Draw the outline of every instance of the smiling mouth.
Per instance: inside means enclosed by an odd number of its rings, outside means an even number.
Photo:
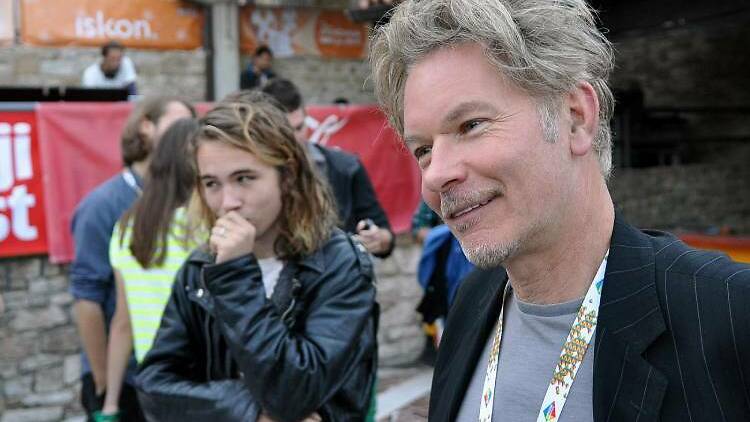
[[[449,215],[449,219],[456,219],[461,217],[469,213],[490,203],[494,198],[494,196],[486,200],[454,213]]]

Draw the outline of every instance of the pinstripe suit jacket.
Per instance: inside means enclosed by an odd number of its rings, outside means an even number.
[[[627,224],[617,215],[615,221],[601,302],[594,352],[593,408],[595,421],[750,421],[750,266],[733,262],[724,255],[691,249],[672,235],[659,232],[642,232]],[[430,401],[429,422],[451,421],[455,419],[483,347],[488,340],[500,311],[500,297],[507,280],[505,270],[498,269],[473,273],[463,282],[449,316],[436,363]]]

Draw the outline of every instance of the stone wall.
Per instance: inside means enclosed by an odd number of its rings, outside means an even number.
[[[366,81],[369,70],[367,62],[363,60],[324,59],[317,57],[296,57],[275,60],[274,68],[278,75],[290,79],[297,83],[308,104],[326,104],[338,97],[348,98],[352,103],[374,103],[372,88]],[[78,86],[84,69],[101,58],[99,49],[79,47],[49,48],[22,46],[17,45],[10,47],[0,47],[0,85],[19,86]],[[135,63],[139,77],[138,82],[139,93],[144,95],[167,94],[183,95],[194,101],[202,101],[207,98],[206,85],[206,52],[202,49],[191,51],[159,51],[128,49],[127,54]]]
[[[0,260],[0,290],[5,303],[5,313],[0,316],[0,418],[2,422],[31,421],[38,422],[64,420],[79,413],[78,399],[80,368],[79,341],[71,316],[72,299],[67,290],[68,283],[64,266],[50,264],[44,256]]]
[[[750,126],[746,123],[750,117],[750,80],[747,76],[747,70],[750,66],[750,56],[747,52],[747,47],[750,42],[750,15],[746,14],[735,17],[729,15],[719,19],[702,22],[691,22],[687,25],[670,28],[657,28],[646,31],[634,31],[613,35],[613,41],[616,51],[616,67],[611,80],[612,87],[625,91],[639,86],[643,94],[643,107],[690,108],[693,110],[676,114],[685,121],[684,136],[693,140],[691,148],[695,150],[705,150],[702,140],[721,141],[741,139],[750,139]],[[700,162],[700,153],[692,161]]]
[[[324,104],[331,103],[338,97],[345,97],[352,103],[360,104],[375,103],[372,84],[368,79],[369,73],[369,63],[364,60],[339,60],[324,59],[317,57],[296,57],[285,59],[275,59],[274,68],[280,76],[290,79],[298,85],[307,104]]]
[[[724,228],[737,235],[750,236],[750,145],[724,150],[708,163],[667,167],[655,167],[644,169],[616,169],[610,184],[613,199],[630,223],[642,228],[651,228],[675,231],[691,231],[715,233]]]
[[[693,22],[689,25],[670,29],[662,28],[646,31],[617,34],[612,39],[616,50],[616,68],[612,77],[612,85],[617,88],[628,88],[630,84],[636,83],[643,89],[645,105],[654,107],[675,106],[746,106],[750,104],[750,81],[747,77],[747,69],[750,64],[750,55],[745,53],[750,39],[749,17],[744,19],[726,19],[703,23]]]
[[[20,46],[0,48],[0,84],[14,86],[80,86],[80,79],[84,69],[100,59],[100,50],[96,48],[70,47],[62,48],[49,48]],[[153,51],[128,49],[127,54],[135,63],[138,74],[138,94],[148,95],[163,94],[177,94],[185,96],[191,100],[202,100],[206,97],[205,78],[206,59],[204,50],[186,51]]]
[[[0,317],[0,422],[80,421],[80,343],[71,313],[72,298],[68,292],[66,266],[49,264],[45,256],[0,260],[0,293],[4,299],[6,310]],[[382,307],[379,337],[379,350],[381,366],[391,366],[413,362],[419,357],[424,343],[418,316],[414,310],[421,296],[415,274],[419,251],[406,236],[399,240],[397,248],[389,259],[376,261],[376,271],[378,278],[378,301]]]

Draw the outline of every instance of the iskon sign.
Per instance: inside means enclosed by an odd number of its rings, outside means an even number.
[[[201,6],[185,1],[173,0],[72,0],[58,1],[36,0],[20,0],[21,41],[25,44],[43,46],[100,46],[111,40],[119,41],[128,48],[163,49],[180,49],[187,50],[201,48],[204,20],[204,15]]]
[[[100,10],[95,12],[94,16],[82,15],[77,16],[75,22],[75,33],[78,38],[96,39],[97,38],[107,38],[124,40],[137,39],[151,39],[155,40],[159,38],[157,33],[153,32],[148,18],[138,19],[118,19],[105,16],[104,12]]]

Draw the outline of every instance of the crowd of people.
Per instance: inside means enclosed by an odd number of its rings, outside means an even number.
[[[596,25],[595,14],[583,0],[547,1],[405,0],[373,34],[370,56],[375,93],[393,128],[400,134],[421,169],[423,202],[415,212],[413,235],[425,248],[417,275],[426,295],[419,307],[437,355],[429,409],[429,421],[469,421],[742,420],[750,410],[750,312],[750,268],[719,254],[691,249],[669,233],[636,230],[616,211],[607,187],[612,165],[610,118],[614,106],[607,79],[613,66],[613,48]],[[76,320],[83,347],[82,402],[90,421],[361,421],[374,419],[377,361],[378,308],[372,257],[387,258],[395,248],[395,236],[362,163],[355,155],[309,141],[304,100],[295,84],[270,71],[271,50],[259,49],[243,78],[243,89],[222,99],[199,119],[190,103],[175,97],[146,98],[135,107],[121,136],[123,170],[88,194],[77,207],[71,226],[76,246],[70,276]],[[129,81],[121,47],[109,44],[90,73]]]

